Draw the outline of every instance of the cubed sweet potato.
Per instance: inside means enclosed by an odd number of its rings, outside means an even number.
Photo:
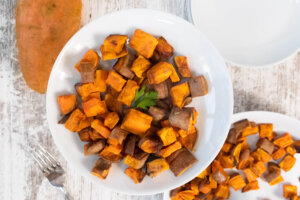
[[[164,109],[152,106],[148,109],[149,114],[153,117],[153,121],[156,122],[158,122],[163,119],[167,116],[168,111]]]
[[[125,174],[131,178],[134,182],[136,184],[141,183],[144,178],[146,174],[143,169],[136,169],[132,167],[128,167],[125,171]]]
[[[100,89],[97,87],[92,83],[88,83],[84,84],[80,83],[76,83],[78,84],[75,84],[75,88],[77,92],[82,98],[86,97],[92,93],[96,92],[100,92]]]
[[[289,133],[286,133],[282,135],[277,138],[275,138],[275,140],[273,142],[275,145],[280,147],[284,148],[293,144],[294,142],[294,141]]]
[[[119,152],[121,152],[122,148],[123,147],[119,146],[109,145],[110,146],[106,146],[99,154],[99,156],[105,159],[111,161],[109,162],[117,163],[121,161],[123,157]]]
[[[119,101],[126,105],[130,107],[135,97],[136,92],[139,88],[138,84],[134,81],[132,80],[128,80],[125,86],[120,93],[118,97],[118,101]]]
[[[108,143],[112,145],[121,145],[123,144],[125,139],[128,134],[128,132],[120,128],[120,126],[117,126],[113,128],[110,134],[108,139]]]
[[[108,75],[108,71],[104,70],[96,70],[95,74],[94,85],[100,93],[101,92],[106,92],[107,88],[106,84],[106,80]]]
[[[240,155],[241,151],[242,143],[239,143],[233,147],[231,151],[231,153],[234,157],[237,163],[239,162]]]
[[[263,162],[267,162],[272,159],[271,155],[262,149],[260,148],[259,147],[256,151],[258,156],[258,160],[261,160]]]
[[[233,168],[235,164],[235,160],[233,156],[231,155],[229,155],[223,154],[219,159],[224,169],[225,168]]]
[[[144,152],[149,153],[158,153],[161,149],[163,147],[163,143],[162,142],[157,136],[153,134],[149,134],[140,139],[140,142],[139,140],[138,145]]]
[[[88,62],[83,62],[79,64],[81,65],[80,66],[81,82],[84,83],[93,83],[94,81],[94,74],[96,69],[94,67],[92,63]]]
[[[100,58],[98,54],[94,50],[90,49],[91,50],[88,50],[81,60],[75,65],[75,67],[80,73],[80,64],[83,62],[89,62],[93,64],[94,69],[96,69],[99,64],[100,60]]]
[[[251,168],[252,171],[259,177],[261,177],[262,176],[265,171],[266,173],[266,168],[263,162],[261,161],[257,161],[256,164],[255,162]]]
[[[274,160],[278,160],[282,158],[286,155],[286,150],[283,148],[279,148],[272,153],[272,157]]]
[[[80,128],[80,125],[81,121],[85,120],[86,119],[86,115],[79,109],[75,109],[71,114],[69,118],[68,119],[65,124],[65,128],[72,132],[76,132],[82,130],[83,128]],[[87,127],[83,127],[85,128]]]
[[[296,161],[296,158],[290,155],[287,155],[279,164],[280,168],[287,172],[288,171],[290,171],[294,165]]]
[[[81,96],[82,102],[84,102],[90,100],[90,99],[95,98],[101,100],[101,96],[100,92],[94,92],[90,93],[88,96],[82,97]]]
[[[283,186],[283,194],[284,198],[290,198],[294,195],[297,195],[297,186],[295,185],[289,185],[287,184]]]
[[[211,187],[209,181],[205,179],[201,179],[200,183],[199,181],[199,187],[198,185],[199,192],[204,193],[202,194],[206,194],[210,193],[212,188]]]
[[[128,37],[125,35],[109,35],[104,41],[103,45],[101,45],[100,50],[101,51],[103,60],[109,60],[119,58],[124,56],[127,55],[128,51],[127,53],[126,42]]]
[[[228,180],[229,176],[224,170],[223,168],[219,168],[215,170],[212,173],[212,178],[219,184],[225,183]]]
[[[69,113],[73,110],[74,110],[75,107],[77,102],[76,100],[76,96],[75,94],[72,94],[68,95],[62,95],[57,97],[58,105],[59,105],[60,113],[61,115],[65,115]]]
[[[192,151],[194,150],[194,147],[196,143],[198,136],[197,130],[196,132],[190,133],[186,136],[184,137],[180,137],[179,139],[183,146]]]
[[[232,144],[227,142],[225,142],[222,147],[221,151],[226,152],[224,153],[228,153],[230,150],[232,146]]]
[[[249,168],[247,168],[243,170],[246,177],[249,183],[254,181],[259,177]]]
[[[133,71],[137,77],[142,78],[145,71],[146,72],[151,66],[151,64],[149,60],[145,58],[141,55],[139,55],[133,62],[131,68],[132,72]]]
[[[161,60],[166,61],[170,59],[173,55],[173,47],[167,42],[165,38],[161,36],[161,37],[158,38],[158,43],[156,47],[156,51],[158,52],[160,59]]]
[[[169,116],[169,123],[170,125],[184,130],[187,131],[191,130],[193,127],[197,118],[197,114],[196,116],[197,110],[196,112],[195,108],[189,107],[190,108],[185,107],[181,109],[177,107],[173,107]]]
[[[290,154],[291,155],[295,155],[297,152],[295,147],[293,146],[289,146],[285,148],[286,152]]]
[[[241,189],[246,186],[246,184],[243,178],[240,174],[236,174],[238,175],[233,175],[230,179],[229,181],[229,185],[236,191],[240,189]]]
[[[180,80],[179,74],[178,76],[176,69],[175,71],[175,69],[173,65],[170,65],[170,67],[172,71],[171,76],[170,74],[170,78],[173,83],[181,81]]]
[[[122,103],[117,100],[117,96],[115,97],[113,96],[109,93],[108,92],[105,96],[105,99],[104,100],[106,104],[108,109],[111,111],[119,113],[121,113],[122,107]]]
[[[132,70],[130,68],[132,64],[135,57],[132,53],[128,53],[127,55],[118,59],[118,60],[113,67],[114,69],[115,70],[123,76],[129,79],[133,79],[134,78],[134,74]]]
[[[139,29],[136,29],[131,39],[129,44],[133,49],[137,51],[137,53],[145,57],[145,58],[149,58],[152,56],[155,49],[158,43],[157,39],[153,36]]]
[[[153,84],[154,89],[158,94],[157,98],[160,99],[164,99],[168,97],[169,96],[169,92],[171,88],[171,83],[170,79],[168,79],[158,84]]]
[[[182,148],[182,146],[180,142],[177,141],[173,143],[163,148],[162,148],[160,153],[164,158],[167,157],[176,151]]]
[[[175,57],[174,58],[174,62],[176,65],[178,69],[178,70],[182,77],[188,78],[192,76],[191,75],[188,63],[187,58],[186,56],[177,56]]]
[[[111,162],[102,158],[99,158],[95,164],[91,172],[94,175],[102,179],[106,179],[107,176],[111,167]]]
[[[125,141],[124,148],[124,153],[125,155],[129,155],[134,156],[135,151],[136,147],[136,144],[139,139],[139,137],[137,135],[132,134],[128,135],[128,136]]]
[[[233,144],[236,144],[237,143],[237,139],[239,135],[239,133],[233,128],[231,129],[230,130],[227,137],[226,142]]]
[[[242,193],[247,192],[253,190],[258,190],[259,188],[258,181],[256,180],[253,181],[248,183],[247,184],[242,190]]]
[[[111,112],[107,114],[104,121],[104,125],[110,129],[113,129],[118,122],[119,120],[119,115],[115,112]]]
[[[202,74],[201,76],[191,77],[188,81],[189,86],[191,95],[193,97],[197,97],[206,95],[208,92],[208,85],[206,80],[204,76]]]
[[[143,167],[145,163],[149,156],[149,154],[145,154],[145,156],[139,159],[135,157],[130,155],[126,155],[124,161],[124,163],[134,168],[135,169],[139,169]]]
[[[89,131],[89,134],[92,141],[96,141],[100,139],[104,139],[104,137],[98,132],[94,129],[90,127],[91,131]]]
[[[257,147],[262,149],[267,152],[267,153],[272,154],[274,150],[274,144],[272,142],[265,138],[260,138],[257,143]]]
[[[169,78],[172,73],[172,64],[165,62],[159,62],[147,71],[147,78],[150,84],[158,84],[164,81]]]
[[[153,160],[147,163],[147,174],[152,178],[156,177],[156,176],[164,171],[169,169],[169,165],[164,158],[159,158],[154,160]]]
[[[241,136],[239,137],[245,137],[256,134],[259,132],[259,128],[257,124],[253,122],[250,122],[250,126],[246,128],[241,132]]]
[[[121,128],[128,131],[129,132],[139,135],[142,135],[150,128],[152,120],[152,117],[140,111],[134,109],[130,109],[128,113],[125,116],[121,125]]]
[[[187,82],[180,84],[171,88],[171,92],[170,92],[172,99],[173,104],[178,107],[181,108],[184,106],[184,101],[186,97],[190,95],[190,91],[189,86]]]
[[[105,144],[105,140],[100,140],[93,142],[93,141],[88,143],[84,145],[84,155],[86,156],[96,154],[98,153],[104,148]]]
[[[108,138],[110,134],[111,131],[105,126],[101,120],[97,119],[96,119],[91,123],[91,127],[97,131],[99,133],[105,138]]]
[[[176,134],[177,136],[176,132],[173,127],[167,127],[160,129],[157,133],[158,137],[159,136],[162,141],[164,145],[165,146],[169,145],[176,141]]]
[[[264,137],[270,140],[272,139],[273,135],[273,124],[260,124],[259,127],[259,135],[261,138],[265,138]]]
[[[273,171],[269,171],[266,175],[265,173],[264,178],[270,185],[274,185],[284,180],[282,179],[281,175],[281,171],[279,170],[271,170]]]
[[[109,85],[118,92],[120,92],[125,84],[126,82],[126,80],[120,75],[116,72],[114,71],[109,71],[108,76],[106,80],[106,83]]]
[[[228,185],[226,184],[220,184],[215,192],[215,196],[220,198],[227,199],[229,198],[230,194],[230,190]]]
[[[90,137],[90,132],[93,130],[89,127],[87,128],[85,128],[78,132],[78,135],[81,141],[86,142],[88,142],[92,140]]]
[[[95,116],[99,114],[104,114],[108,112],[105,102],[106,101],[100,101],[100,100],[96,98],[93,98],[89,100],[82,103],[82,106],[85,113],[87,117],[90,117]]]
[[[251,127],[250,121],[248,119],[244,119],[239,121],[238,121],[233,124],[233,126],[237,133],[241,133],[243,131],[248,127]]]

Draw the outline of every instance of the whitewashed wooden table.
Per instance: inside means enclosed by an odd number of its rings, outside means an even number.
[[[163,199],[162,194],[157,195],[138,197],[124,195],[110,192],[101,188],[87,180],[70,168],[58,151],[53,141],[46,121],[45,96],[35,93],[27,87],[22,77],[17,60],[17,55],[14,28],[14,8],[17,0],[0,0],[0,200],[7,200],[56,200],[63,199],[60,193],[50,186],[37,169],[32,161],[21,148],[21,145],[25,145],[32,140],[40,143],[56,156],[66,170],[66,186],[68,190],[75,199],[86,200],[92,199],[101,200],[114,200],[121,199],[134,200]],[[250,69],[227,65],[233,82],[235,106],[233,112],[239,112],[253,110],[265,110],[279,112],[300,119],[300,53],[281,64],[267,68]],[[107,13],[123,9],[140,7],[157,9],[172,13],[185,19],[188,17],[186,1],[181,0],[83,0],[82,25]]]

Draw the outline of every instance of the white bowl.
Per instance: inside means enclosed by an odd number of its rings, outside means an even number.
[[[84,176],[97,184],[117,192],[138,195],[152,194],[162,192],[179,186],[192,179],[208,165],[212,161],[219,151],[226,137],[230,124],[230,120],[233,109],[233,96],[232,87],[228,72],[223,60],[217,51],[212,45],[193,25],[182,19],[173,15],[158,11],[143,9],[133,9],[112,13],[95,20],[84,27],[71,38],[59,55],[55,63],[50,76],[47,92],[47,118],[54,140],[60,151],[71,167],[75,168]],[[56,99],[58,95],[69,93],[75,93],[74,84],[81,81],[78,71],[74,69],[74,65],[78,62],[88,49],[96,49],[99,53],[99,48],[105,38],[111,34],[126,34],[132,37],[133,31],[138,28],[155,35],[165,37],[174,48],[177,54],[183,55],[187,56],[190,64],[190,68],[193,74],[202,74],[206,76],[209,84],[209,93],[206,97],[195,98],[192,103],[196,108],[199,113],[197,128],[199,131],[199,137],[194,155],[198,158],[198,162],[181,176],[175,177],[169,169],[153,179],[146,177],[141,184],[134,184],[132,180],[123,173],[127,166],[122,162],[119,164],[114,164],[106,180],[102,180],[92,175],[90,171],[97,159],[97,155],[85,157],[83,154],[83,147],[84,143],[80,141],[76,133],[71,133],[62,125],[56,124],[60,117],[59,110]]]

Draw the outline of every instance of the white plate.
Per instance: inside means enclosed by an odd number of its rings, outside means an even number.
[[[300,0],[208,0],[191,0],[191,13],[193,21],[198,28],[213,42],[216,47],[227,60],[235,65],[256,67],[254,66],[266,66],[279,63],[298,51],[300,47]]]
[[[284,172],[282,169],[282,174],[284,181],[274,186],[270,186],[267,182],[264,181],[259,178],[258,180],[260,188],[259,190],[246,192],[247,193],[241,193],[241,191],[234,191],[231,187],[231,195],[229,199],[236,200],[244,199],[247,200],[260,200],[265,199],[280,200],[284,199],[283,196],[283,184],[291,184],[299,186],[300,168],[300,154],[295,154],[296,162],[293,168],[288,172]],[[274,127],[274,131],[282,134],[288,131],[292,136],[292,137],[298,140],[300,139],[300,121],[282,114],[272,112],[260,111],[253,111],[249,112],[246,112],[234,114],[232,119],[232,123],[246,118],[257,123],[272,123]],[[255,148],[256,142],[259,136],[255,135],[257,136],[252,136],[247,139],[247,142],[251,148]],[[165,192],[164,196],[164,200],[169,200],[169,192]]]
[[[60,151],[68,162],[70,166],[76,169],[84,176],[102,186],[118,192],[130,194],[141,195],[158,193],[178,186],[192,179],[211,162],[220,149],[226,137],[230,124],[230,119],[232,114],[233,102],[232,87],[227,69],[221,57],[216,50],[211,44],[194,26],[182,19],[173,15],[157,11],[142,9],[134,9],[113,13],[97,19],[84,27],[77,33],[75,34],[62,50],[56,61],[50,76],[47,92],[47,117],[50,129],[54,139]],[[200,160],[193,167],[188,170],[181,176],[177,178],[169,171],[164,172],[157,177],[153,179],[146,177],[141,184],[134,184],[132,180],[124,174],[125,164],[114,164],[106,180],[101,180],[95,176],[91,175],[90,171],[97,159],[97,155],[86,157],[83,154],[83,147],[84,143],[80,141],[76,133],[71,133],[65,129],[63,125],[58,125],[57,122],[60,118],[58,106],[56,100],[56,96],[67,93],[75,93],[74,84],[80,81],[80,74],[74,69],[74,65],[78,62],[87,50],[91,48],[97,51],[105,38],[110,34],[127,34],[131,36],[137,27],[157,36],[161,35],[165,37],[174,48],[177,54],[186,55],[190,63],[190,67],[193,74],[204,74],[208,80],[209,86],[209,94],[202,98],[195,98],[192,104],[197,107],[199,114],[197,127],[200,135],[197,145],[197,150],[194,155]]]

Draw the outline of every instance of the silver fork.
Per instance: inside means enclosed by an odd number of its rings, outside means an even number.
[[[64,181],[64,171],[59,162],[56,161],[53,156],[49,153],[41,146],[37,144],[29,150],[33,158],[43,173],[43,174],[48,180],[51,185],[57,188],[61,191],[65,198],[65,200],[73,200],[73,199],[66,190],[63,185]]]

